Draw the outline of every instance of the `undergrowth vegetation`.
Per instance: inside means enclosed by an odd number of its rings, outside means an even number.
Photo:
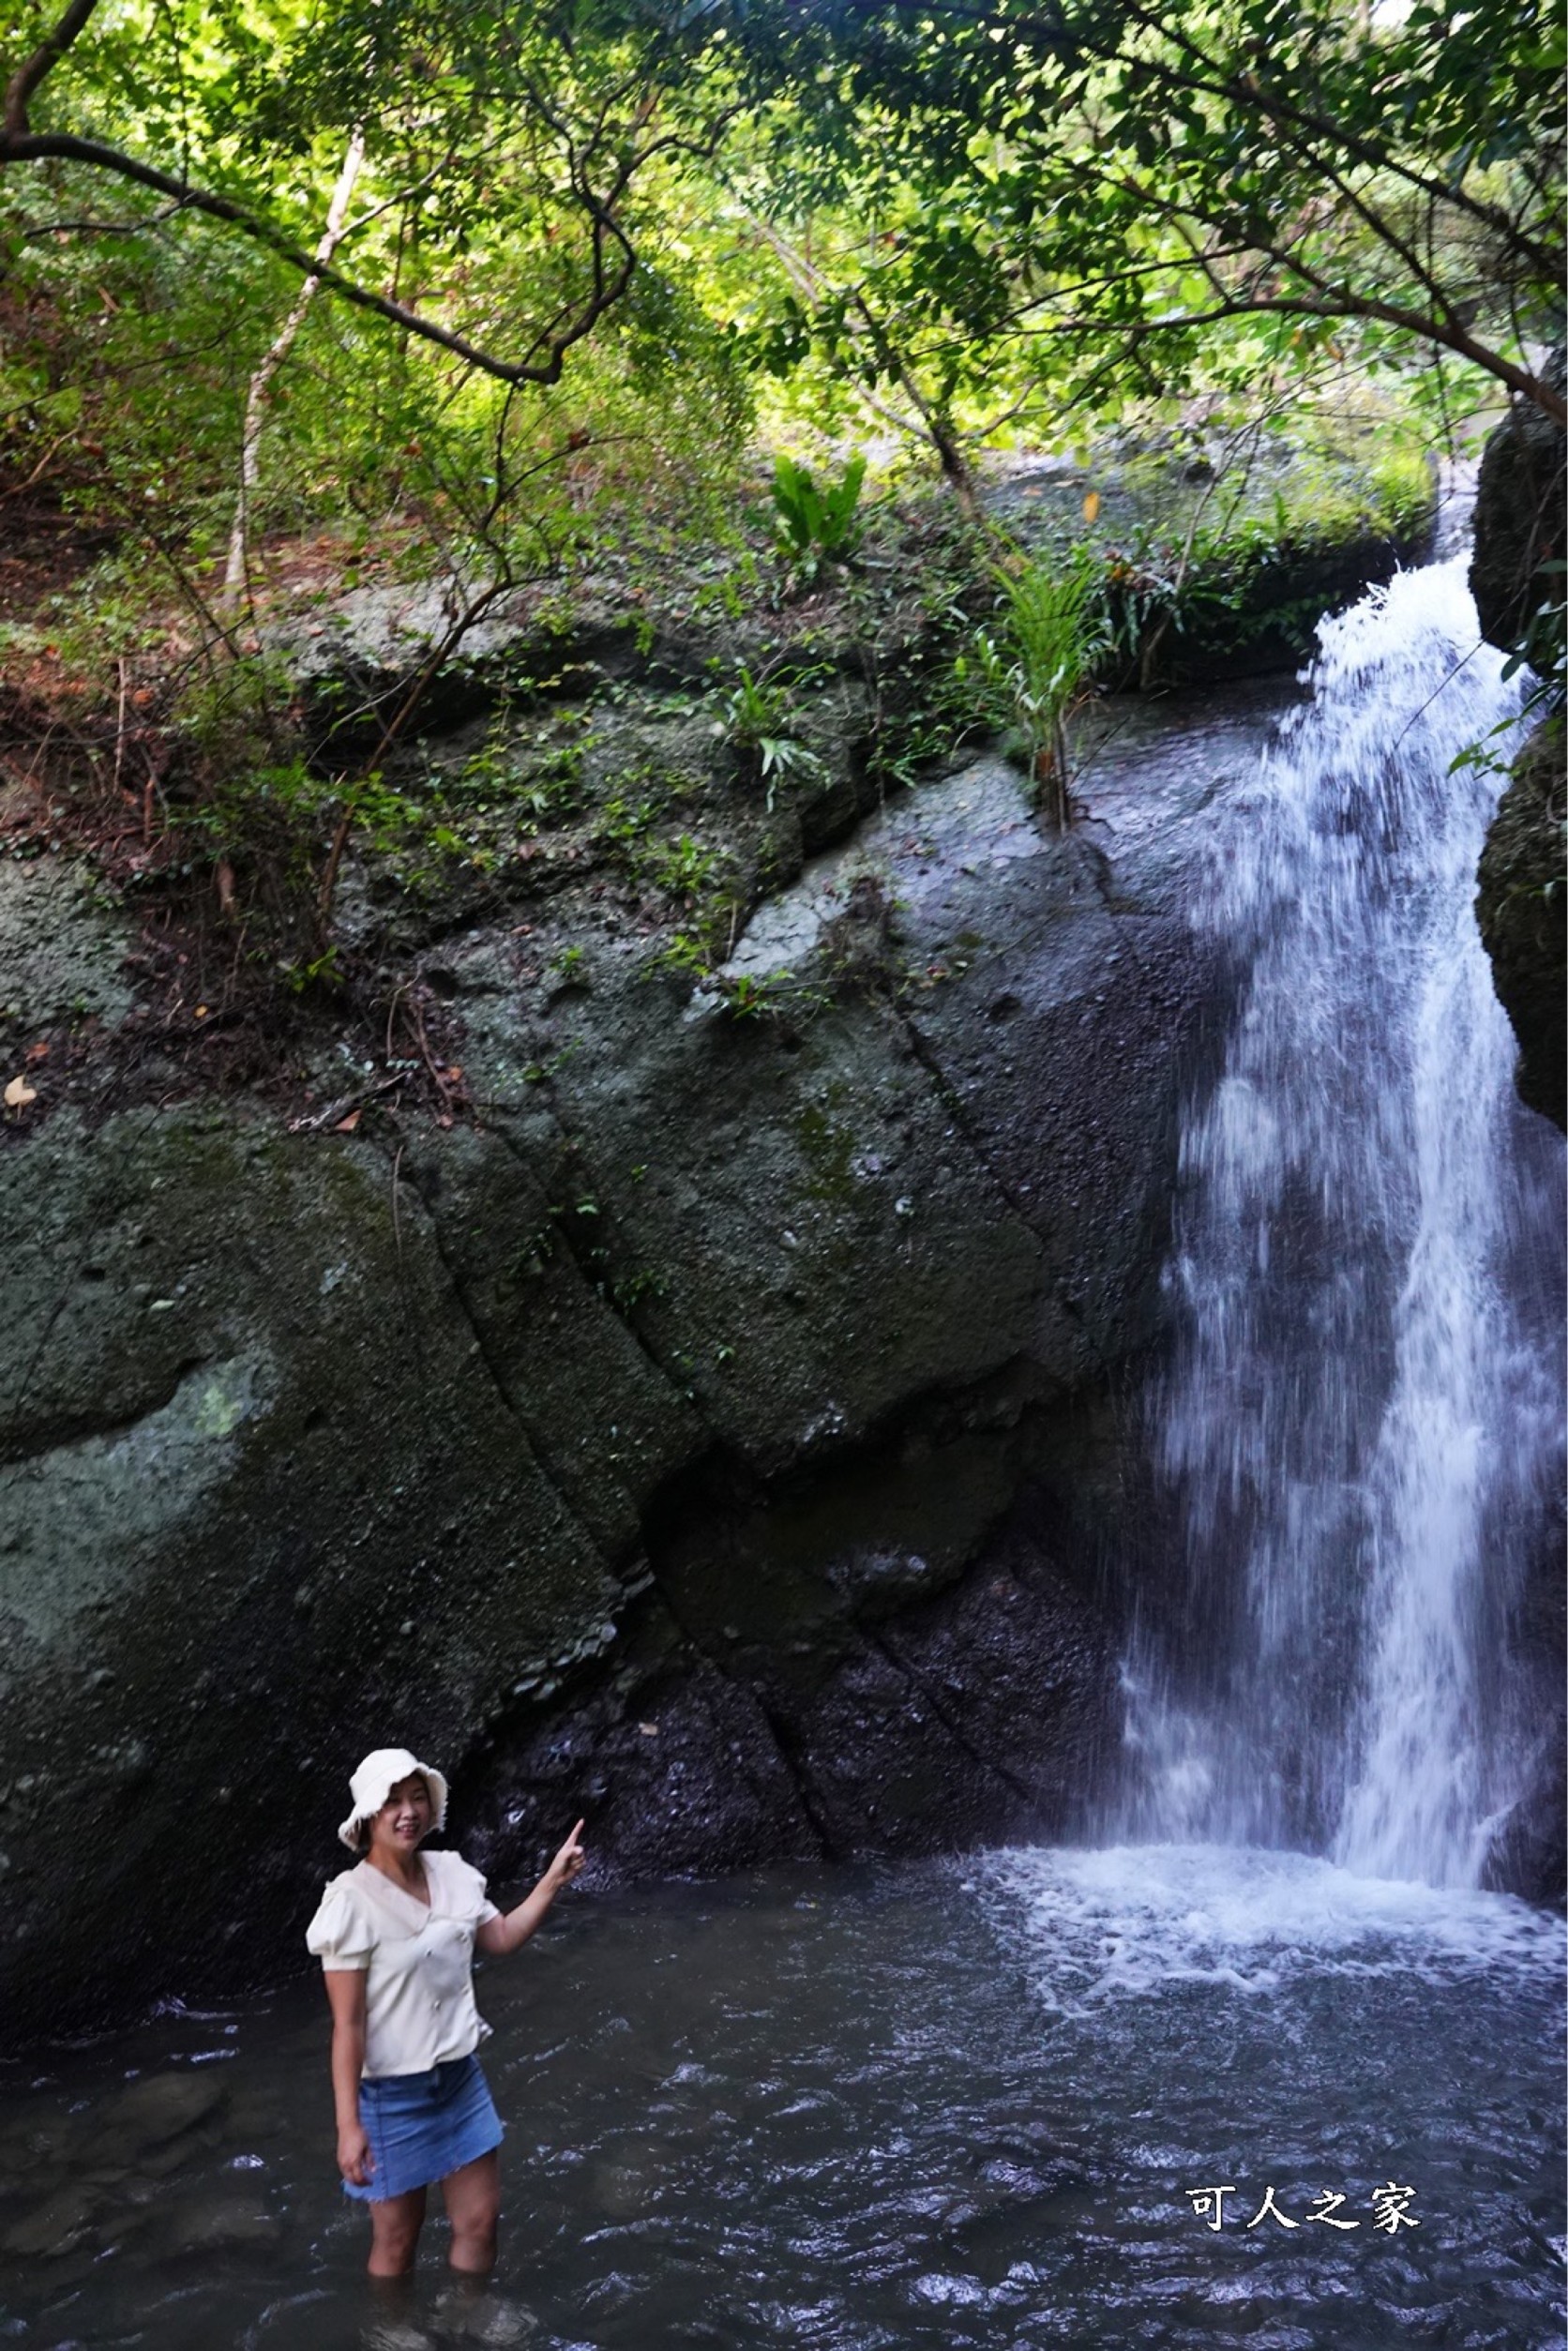
[[[1369,541],[1414,544],[1432,505],[1431,450],[1463,454],[1503,399],[1562,405],[1533,360],[1560,258],[1551,194],[1558,106],[1552,43],[1523,22],[1486,42],[1422,0],[1395,24],[1314,0],[1286,22],[1262,0],[1227,0],[1175,31],[1069,1],[1051,41],[1009,0],[988,24],[887,8],[520,9],[152,0],[23,0],[0,33],[9,103],[0,140],[0,742],[12,853],[68,846],[149,927],[176,1002],[304,1005],[319,998],[384,1025],[427,935],[598,889],[661,969],[711,974],[761,892],[867,805],[987,735],[1015,748],[1048,818],[1068,821],[1072,711],[1091,688],[1180,681],[1223,655],[1289,660]]]

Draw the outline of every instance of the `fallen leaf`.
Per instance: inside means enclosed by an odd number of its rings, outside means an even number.
[[[1092,524],[1097,519],[1101,504],[1100,494],[1094,490],[1090,490],[1085,496],[1082,503],[1082,510],[1085,520]]]
[[[24,1107],[37,1099],[37,1090],[30,1086],[23,1076],[18,1075],[10,1079],[4,1089],[4,1101],[7,1108],[16,1108]]]
[[[51,1049],[49,1039],[40,1039],[25,1049],[23,1057],[24,1062],[30,1066],[36,1066],[48,1058]]]
[[[362,1115],[361,1109],[356,1108],[337,1123],[333,1131],[339,1133],[353,1133],[356,1129]]]

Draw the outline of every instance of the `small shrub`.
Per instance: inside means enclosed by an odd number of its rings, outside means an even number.
[[[1065,722],[1088,692],[1094,664],[1109,641],[1099,594],[1099,568],[1086,550],[1078,549],[1064,568],[1054,568],[1044,559],[1029,561],[1020,556],[993,573],[1002,594],[1004,643],[1000,647],[985,631],[978,634],[975,650],[981,676],[991,691],[1004,690],[1025,741],[1028,774],[1051,821],[1061,828],[1068,822],[1069,758]]]
[[[694,898],[710,880],[717,864],[717,853],[685,833],[676,840],[648,853],[641,862],[639,872],[670,897]]]
[[[676,930],[667,944],[644,966],[645,975],[670,974],[701,982],[706,980],[713,967],[714,957],[708,942],[698,930]]]
[[[780,550],[801,585],[812,585],[827,563],[846,561],[859,544],[862,527],[858,508],[867,468],[864,457],[853,457],[837,484],[820,487],[809,471],[785,455],[776,459],[772,491],[776,530]]]
[[[503,710],[479,750],[469,757],[456,776],[439,778],[438,794],[454,807],[470,806],[483,816],[511,808],[525,830],[535,830],[541,823],[560,822],[575,809],[580,793],[584,764],[591,739],[583,735],[522,755],[510,731],[509,715]]]
[[[780,988],[790,983],[793,975],[785,970],[770,974],[738,973],[731,976],[714,974],[708,984],[720,998],[724,1010],[733,1018],[759,1018],[773,1007]]]
[[[766,807],[773,809],[779,782],[792,775],[807,775],[822,767],[821,759],[790,731],[792,715],[788,695],[783,686],[755,677],[743,664],[732,687],[720,699],[720,716],[713,730],[766,787]]]

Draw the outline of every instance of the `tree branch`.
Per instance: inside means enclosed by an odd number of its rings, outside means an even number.
[[[625,293],[633,274],[630,263],[607,282],[600,275],[590,295],[568,324],[550,337],[544,358],[511,363],[400,303],[354,281],[315,258],[248,207],[218,192],[195,187],[106,144],[68,134],[8,133],[0,137],[0,171],[9,164],[52,160],[74,162],[116,174],[174,200],[180,209],[195,211],[235,227],[307,278],[314,278],[341,299],[383,318],[505,384],[553,384],[560,380],[566,354]],[[631,249],[617,223],[605,223],[629,255]]]
[[[18,243],[26,244],[55,235],[91,234],[112,236],[134,235],[159,227],[177,215],[183,207],[177,203],[170,203],[159,209],[139,217],[118,221],[89,218],[51,221],[15,232]]]
[[[1058,321],[1023,330],[1029,337],[1088,337],[1118,332],[1134,343],[1163,332],[1183,330],[1241,316],[1276,314],[1328,318],[1372,318],[1456,351],[1563,425],[1568,426],[1568,403],[1552,387],[1459,330],[1443,328],[1436,322],[1376,298],[1330,289],[1322,294],[1274,294],[1241,293],[1199,311],[1184,310],[1129,322],[1093,317]],[[1289,257],[1278,257],[1282,266],[1306,276]]]
[[[321,280],[318,273],[306,278],[288,316],[249,382],[244,420],[238,489],[226,565],[224,593],[230,603],[236,602],[245,587],[251,504],[260,475],[260,448],[271,383],[294,342]],[[365,155],[363,129],[356,126],[351,134],[315,257],[319,269],[328,264],[343,234],[347,212]]]
[[[1364,318],[1392,325],[1418,340],[1444,346],[1485,371],[1561,426],[1568,426],[1568,403],[1555,386],[1473,336],[1444,303],[1446,317],[1439,318],[1327,278],[1293,250],[1258,238],[1249,248],[1312,290],[1312,295],[1290,296],[1242,294],[1229,296],[1223,309],[1149,322],[1147,331],[1212,322],[1214,318],[1286,310],[1326,317]],[[1179,225],[1185,215],[1223,236],[1232,227],[1227,219],[1205,212],[1189,201],[1180,203],[1123,173],[1092,171],[1086,166],[1086,175],[1117,188],[1154,213]],[[1086,331],[1091,322],[1072,322],[1066,331]],[[1123,324],[1113,320],[1095,322],[1101,332]]]
[[[7,140],[26,134],[29,127],[29,107],[32,96],[82,32],[95,11],[99,0],[71,0],[57,23],[13,76],[6,93],[3,121]]]
[[[1508,212],[1402,161],[1383,142],[1364,138],[1296,104],[1255,77],[1230,77],[1183,28],[1179,19],[1168,10],[1153,10],[1134,0],[1125,0],[1126,13],[1149,34],[1166,40],[1194,62],[1199,71],[1186,74],[1153,56],[1139,56],[1138,63],[1166,84],[1225,99],[1278,125],[1288,121],[1371,168],[1387,171],[1414,187],[1469,215],[1508,239],[1538,267],[1554,276],[1561,270],[1562,251],[1539,245]],[[1012,19],[990,10],[956,8],[947,0],[950,11],[983,28],[996,25],[1034,37],[1046,47],[1060,48],[1063,32],[1026,19]],[[1124,54],[1119,43],[1096,42],[1080,28],[1071,38],[1108,63]],[[898,0],[903,8],[912,0]]]

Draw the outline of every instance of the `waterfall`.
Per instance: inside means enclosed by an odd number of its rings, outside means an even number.
[[[1187,1109],[1168,1289],[1178,1337],[1154,1412],[1157,1461],[1185,1531],[1185,1581],[1177,1631],[1136,1635],[1126,1669],[1129,1744],[1138,1768],[1130,1830],[1153,1837],[1305,1847],[1369,1875],[1474,1885],[1493,1826],[1518,1792],[1523,1740],[1494,1666],[1554,1466],[1560,1407],[1551,1324],[1558,1138],[1514,1097],[1514,1043],[1473,920],[1475,871],[1519,695],[1480,637],[1460,559],[1403,575],[1323,627],[1307,699],[1284,720],[1252,792],[1217,837],[1196,920],[1232,944],[1243,977],[1221,1074]],[[1456,754],[1479,742],[1495,758],[1450,770]]]

